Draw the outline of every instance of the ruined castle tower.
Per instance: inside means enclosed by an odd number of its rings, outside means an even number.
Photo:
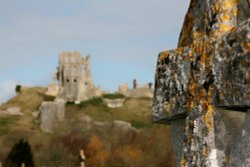
[[[91,76],[90,60],[91,58],[89,54],[86,58],[83,58],[80,52],[64,52],[60,54],[59,59],[59,64],[58,68],[57,77],[59,84],[60,89],[59,96],[69,102],[77,102],[88,99],[89,98],[95,96],[99,96],[101,93],[101,91],[97,89],[94,85],[92,81],[92,74]]]
[[[158,58],[155,79],[155,88],[152,114],[153,122],[169,124],[171,127],[171,135],[173,148],[175,153],[177,167],[250,167],[250,4],[249,0],[191,0],[179,40],[178,48],[160,53]]]

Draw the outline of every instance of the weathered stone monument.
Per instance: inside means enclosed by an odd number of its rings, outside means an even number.
[[[64,121],[65,117],[65,102],[63,99],[59,99],[53,102],[43,102],[39,108],[40,112],[41,120],[41,126],[40,124],[41,129],[45,132],[52,133],[54,129],[54,127],[57,121],[61,122]]]
[[[92,97],[99,96],[103,93],[102,92],[101,90],[94,86],[92,79],[90,64],[90,60],[91,58],[89,54],[86,58],[83,58],[80,52],[64,52],[60,54],[59,60],[59,64],[58,68],[57,77],[59,84],[60,89],[59,92],[58,97],[62,98],[69,102],[79,102],[83,100],[86,100]],[[83,68],[84,65],[84,70]]]
[[[169,124],[171,127],[171,137],[177,163],[177,166],[186,167],[250,167],[250,71],[250,2],[246,0],[191,0],[189,8],[184,22],[177,49],[163,52],[159,54],[156,71],[155,89],[152,116],[153,122]]]

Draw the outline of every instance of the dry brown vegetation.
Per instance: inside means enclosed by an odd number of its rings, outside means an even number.
[[[36,166],[63,166],[68,167],[79,166],[79,151],[81,148],[85,150],[85,154],[87,158],[86,163],[86,167],[175,167],[170,141],[169,131],[169,127],[165,125],[152,124],[150,115],[151,111],[152,99],[146,98],[130,98],[126,99],[124,107],[113,109],[108,108],[98,99],[88,101],[79,105],[66,104],[66,121],[56,124],[56,131],[52,134],[47,134],[42,132],[39,128],[39,121],[32,118],[32,112],[37,111],[39,105],[44,99],[44,93],[45,89],[41,88],[30,88],[19,94],[1,107],[2,110],[9,106],[20,106],[25,115],[21,117],[7,117],[0,116],[0,161],[3,162],[11,147],[21,138],[27,139],[31,145]],[[132,127],[116,124],[113,120],[121,120],[131,123]]]

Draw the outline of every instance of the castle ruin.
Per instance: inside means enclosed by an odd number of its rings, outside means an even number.
[[[119,85],[118,92],[119,93],[125,95],[127,97],[135,97],[133,98],[145,97],[152,98],[153,96],[153,90],[151,86],[152,83],[150,83],[140,86],[139,87],[138,82],[135,78],[133,81],[133,86],[132,90],[131,87],[130,89],[127,83],[125,84]]]
[[[80,52],[62,52],[59,57],[59,66],[57,67],[57,71],[53,83],[49,84],[46,94],[50,96],[55,96],[55,100],[51,102],[43,102],[39,108],[40,112],[41,120],[41,129],[46,132],[53,132],[54,126],[57,121],[64,121],[65,111],[65,103],[68,102],[80,103],[82,101],[87,100],[91,98],[101,96],[103,91],[98,88],[93,84],[91,72],[90,63],[91,58],[89,54],[86,58],[83,58]]]
[[[59,64],[57,68],[56,78],[57,82],[58,83],[49,85],[48,91],[47,94],[50,94],[55,95],[55,86],[59,87],[57,94],[56,92],[56,97],[62,99],[63,99],[68,102],[74,102],[78,103],[81,101],[83,101],[93,97],[100,96],[101,96],[102,92],[101,90],[94,85],[92,79],[90,63],[91,57],[90,55],[86,56],[86,58],[83,58],[80,52],[62,52],[59,57]]]

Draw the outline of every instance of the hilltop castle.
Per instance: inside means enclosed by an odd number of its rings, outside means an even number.
[[[56,78],[56,82],[53,83],[49,85],[48,90],[45,94],[55,96],[60,99],[63,99],[68,102],[73,102],[78,103],[81,101],[86,100],[93,97],[100,96],[101,96],[102,92],[102,91],[93,84],[90,65],[91,56],[89,55],[85,57],[87,58],[83,58],[80,52],[62,52],[59,57],[59,64],[57,68]]]
[[[54,125],[55,121],[64,121],[65,113],[65,102],[70,102],[79,103],[82,101],[95,97],[102,96],[103,91],[96,87],[93,83],[91,74],[90,61],[91,58],[89,54],[86,58],[83,58],[80,52],[62,52],[59,57],[59,64],[53,83],[49,84],[46,94],[47,95],[56,97],[54,101],[44,102],[43,101],[39,109],[41,118],[41,129],[46,132],[53,132]]]

